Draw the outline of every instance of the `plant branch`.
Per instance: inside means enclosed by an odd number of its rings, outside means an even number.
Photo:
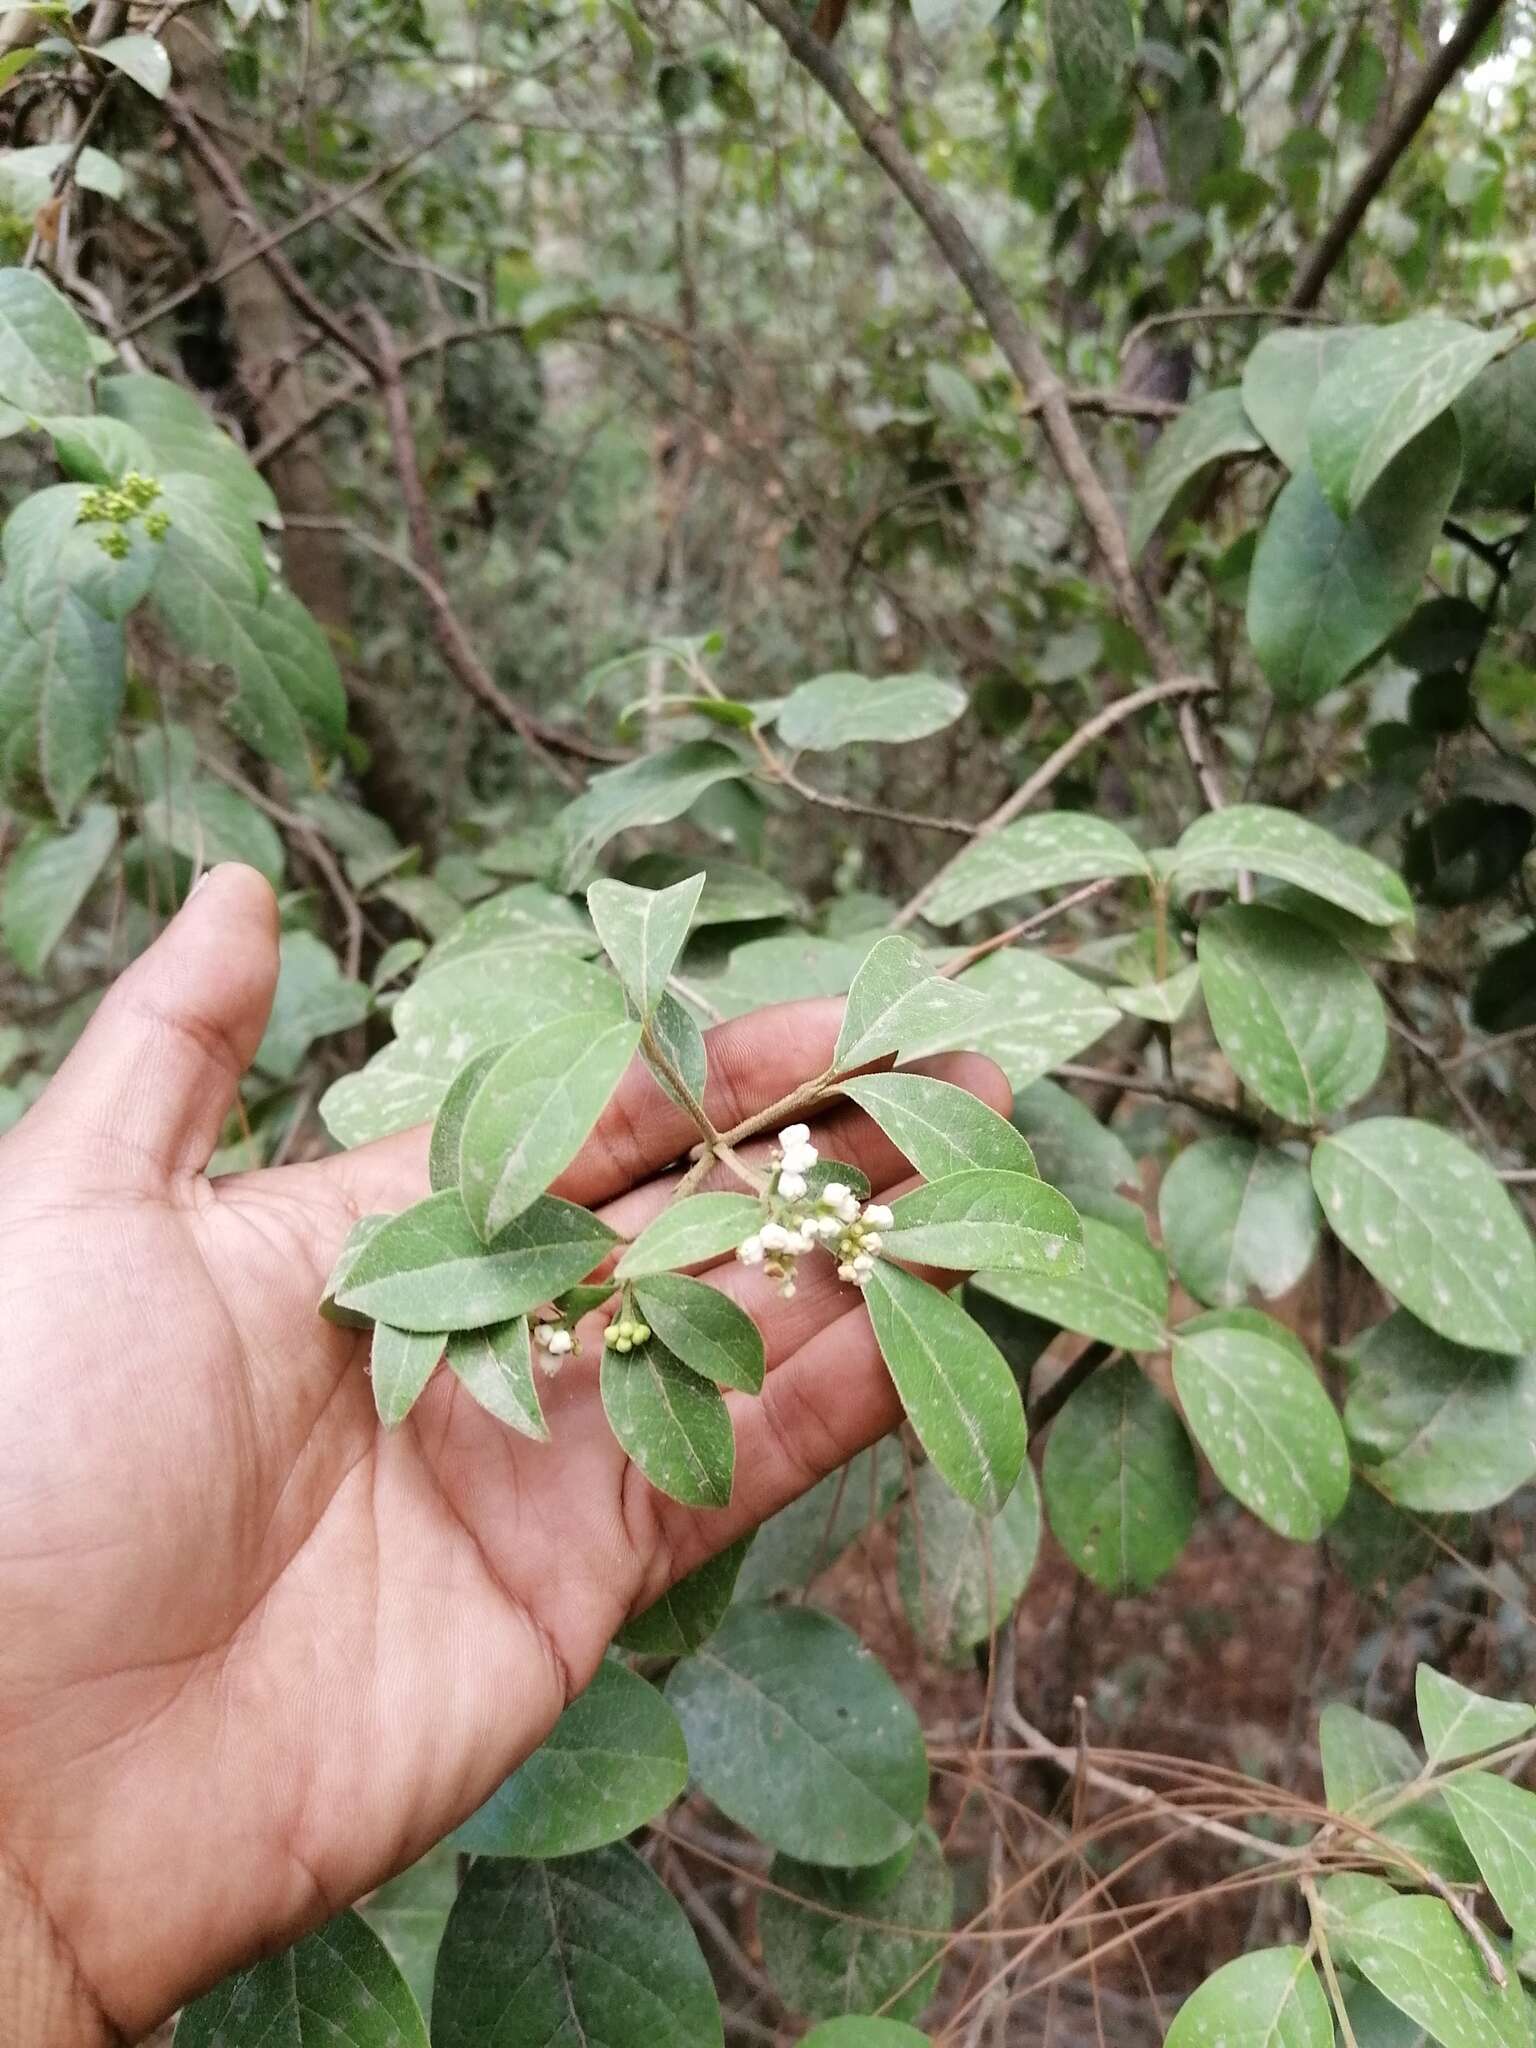
[[[1419,132],[1438,101],[1501,10],[1504,0],[1470,0],[1450,37],[1442,43],[1373,154],[1356,179],[1335,218],[1305,263],[1291,295],[1289,311],[1313,309],[1372,203]]]

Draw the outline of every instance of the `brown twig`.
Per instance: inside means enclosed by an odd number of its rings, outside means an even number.
[[[1303,266],[1288,303],[1292,312],[1313,308],[1371,204],[1418,133],[1434,107],[1501,10],[1504,0],[1470,0],[1451,35],[1442,43],[1345,198],[1339,212]]]

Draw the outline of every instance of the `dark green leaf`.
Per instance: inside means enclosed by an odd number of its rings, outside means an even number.
[[[685,1366],[709,1381],[748,1392],[760,1391],[765,1373],[764,1342],[750,1316],[718,1288],[678,1273],[660,1273],[641,1280],[635,1286],[635,1298],[644,1320],[660,1340]]]
[[[70,926],[117,844],[117,815],[109,805],[88,806],[73,830],[63,834],[39,825],[30,832],[13,855],[6,871],[4,893],[0,906],[0,930],[17,965],[28,975],[39,978],[56,945]]]
[[[927,1763],[918,1718],[884,1670],[847,1628],[812,1609],[736,1605],[704,1648],[673,1669],[666,1693],[683,1726],[694,1782],[724,1813],[762,1839],[803,1861],[855,1869],[886,1861],[910,1842],[927,1796]]]
[[[1012,1125],[967,1091],[950,1083],[915,1074],[892,1073],[868,1075],[845,1083],[841,1091],[869,1114],[920,1174],[931,1182],[968,1168],[994,1169],[1031,1176],[1037,1171],[1029,1144]]]
[[[484,1328],[453,1331],[447,1342],[447,1365],[469,1395],[492,1416],[521,1434],[537,1441],[547,1441],[549,1433],[541,1412],[534,1378],[528,1325],[525,1316],[517,1315]]]
[[[253,1060],[257,1069],[277,1079],[293,1080],[314,1041],[362,1022],[369,1014],[371,999],[366,985],[343,975],[332,949],[308,931],[286,932],[281,939],[279,977],[267,1027]]]
[[[997,1515],[983,1516],[955,1495],[930,1463],[921,1466],[900,1527],[899,1584],[905,1611],[926,1648],[950,1662],[962,1662],[970,1650],[1004,1624],[1026,1587],[1037,1556],[1040,1532],[1040,1500],[1033,1473],[1026,1462],[1011,1495]]]
[[[330,2048],[427,2048],[427,2031],[407,1985],[378,1935],[355,1913],[345,1913],[289,1949],[236,1974],[183,2010],[175,2030],[178,2048],[251,2048],[263,2043],[290,2042],[304,2048],[323,2039]]]
[[[373,1329],[370,1363],[370,1374],[377,1413],[387,1429],[395,1427],[406,1417],[426,1386],[446,1348],[448,1338],[441,1332],[404,1332],[380,1322]]]
[[[100,412],[132,426],[152,447],[161,474],[180,472],[203,476],[244,505],[252,518],[265,523],[278,523],[278,508],[271,490],[233,440],[220,429],[196,398],[182,386],[156,375],[114,375],[101,381],[98,395]],[[57,412],[89,410],[87,406],[56,405],[46,409]]]
[[[1046,17],[1057,86],[1073,118],[1093,124],[1105,119],[1118,108],[1123,79],[1136,49],[1136,24],[1130,0],[1047,0]]]
[[[918,2014],[933,1995],[953,1913],[953,1885],[942,1847],[927,1826],[889,1863],[858,1871],[830,1870],[778,1856],[758,1904],[758,1924],[766,1968],[776,1988],[790,2009],[816,2019],[879,2008],[893,2020]]]
[[[423,2014],[430,2020],[432,1980],[439,1943],[458,1889],[455,1852],[441,1846],[373,1893],[359,1912],[393,1956]]]
[[[1462,439],[1463,465],[1458,503],[1467,507],[1528,510],[1536,487],[1536,342],[1526,341],[1483,370],[1456,400],[1455,413]]]
[[[1242,1138],[1217,1138],[1198,1142],[1181,1153],[1163,1177],[1159,1194],[1159,1214],[1164,1244],[1179,1279],[1195,1298],[1217,1308],[1239,1305],[1253,1289],[1271,1300],[1291,1290],[1310,1267],[1318,1248],[1320,1213],[1305,1164],[1286,1153]]]
[[[1044,1321],[1128,1350],[1145,1352],[1162,1350],[1167,1343],[1168,1283],[1164,1257],[1141,1238],[1091,1216],[1082,1218],[1083,1266],[1079,1272],[1037,1271],[981,1274],[975,1284],[987,1294]]]
[[[476,1055],[455,1077],[442,1101],[433,1124],[429,1161],[430,1184],[434,1192],[457,1187],[459,1178],[459,1152],[466,1115],[484,1077],[507,1048],[494,1044]]]
[[[7,593],[0,593],[0,735],[19,734],[30,724],[36,773],[58,817],[66,823],[105,762],[120,715],[124,692],[124,638],[121,626],[100,616],[70,592],[60,591],[56,603],[35,632],[22,622]]]
[[[637,1279],[689,1265],[704,1263],[736,1247],[757,1228],[762,1216],[762,1203],[753,1196],[722,1193],[689,1196],[669,1204],[625,1251],[614,1272],[617,1280]]]
[[[598,851],[620,832],[638,826],[665,823],[687,811],[700,796],[720,781],[746,775],[748,762],[729,747],[715,741],[694,741],[635,761],[595,776],[584,793],[558,815],[558,875],[562,885],[573,887],[583,881]]]
[[[1045,1501],[1053,1533],[1080,1570],[1111,1594],[1146,1590],[1169,1570],[1187,1543],[1199,1505],[1199,1474],[1194,1455],[1179,1416],[1132,1362],[1125,1359],[1099,1369],[1073,1393],[1050,1428],[1042,1472]]]
[[[90,387],[94,367],[89,333],[67,300],[36,270],[13,267],[0,270],[0,400],[29,415],[86,414],[92,410]]]
[[[711,1636],[729,1607],[743,1562],[753,1541],[750,1537],[738,1541],[678,1581],[668,1592],[622,1627],[615,1639],[619,1647],[641,1655],[673,1658],[692,1652]]]
[[[449,1839],[456,1849],[478,1856],[539,1858],[564,1857],[618,1841],[665,1809],[682,1792],[688,1777],[688,1758],[678,1721],[655,1688],[612,1659],[603,1661],[586,1690],[571,1703],[542,1744]]]
[[[738,1596],[745,1600],[765,1600],[780,1592],[804,1589],[835,1561],[868,1526],[877,1523],[905,1486],[905,1464],[897,1441],[887,1437],[823,1480],[763,1525],[742,1567],[738,1583]]]
[[[601,1369],[601,1395],[608,1420],[621,1446],[655,1489],[688,1506],[718,1508],[729,1504],[734,1466],[734,1439],[729,1411],[719,1391],[679,1361],[656,1334],[627,1355],[605,1347]]]
[[[1265,445],[1245,411],[1242,391],[1234,385],[1206,392],[1162,431],[1140,476],[1130,507],[1129,537],[1133,559],[1139,556],[1184,489],[1214,464],[1230,456],[1255,453]]]

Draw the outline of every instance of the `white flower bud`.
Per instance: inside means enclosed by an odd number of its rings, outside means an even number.
[[[883,1230],[892,1227],[895,1221],[893,1211],[886,1205],[871,1202],[864,1207],[862,1219],[865,1224],[877,1230]]]
[[[569,1329],[559,1328],[550,1333],[545,1340],[545,1346],[551,1355],[559,1357],[568,1355],[573,1351],[574,1341],[572,1333]]]
[[[802,1174],[807,1174],[816,1166],[819,1155],[814,1147],[808,1144],[790,1148],[784,1152],[781,1162],[781,1170]]]
[[[779,1222],[769,1221],[763,1224],[760,1234],[761,1246],[767,1251],[777,1253],[787,1251],[790,1247],[791,1236],[795,1235]]]
[[[847,1226],[852,1226],[859,1220],[860,1208],[857,1198],[850,1192],[837,1208],[836,1213],[841,1223]]]
[[[777,1193],[786,1200],[795,1201],[802,1199],[807,1191],[807,1183],[803,1174],[786,1168],[779,1173],[777,1181]]]
[[[782,1298],[787,1300],[793,1298],[796,1293],[796,1284],[792,1278],[786,1278],[780,1290]]]
[[[861,1280],[873,1272],[875,1264],[874,1258],[867,1252],[857,1253],[851,1263],[854,1274]]]
[[[797,1123],[783,1129],[778,1135],[778,1142],[781,1148],[787,1151],[793,1148],[807,1144],[810,1137],[809,1126],[804,1123]]]
[[[745,1265],[756,1266],[763,1264],[765,1248],[761,1234],[754,1233],[743,1240],[737,1249],[737,1259]]]
[[[845,1283],[856,1284],[858,1277],[852,1264],[845,1261],[837,1266],[837,1277]]]
[[[823,1189],[819,1198],[820,1202],[830,1209],[835,1210],[848,1199],[852,1192],[847,1184],[834,1180],[827,1183]]]
[[[823,1214],[807,1219],[802,1227],[813,1232],[822,1239],[829,1241],[840,1236],[844,1226],[835,1215]]]
[[[883,1242],[881,1235],[877,1232],[865,1231],[861,1233],[861,1245],[863,1250],[872,1254],[881,1250]]]

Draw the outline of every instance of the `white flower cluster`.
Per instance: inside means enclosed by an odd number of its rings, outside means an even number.
[[[539,1322],[534,1325],[533,1334],[536,1347],[543,1355],[539,1362],[551,1377],[558,1372],[565,1358],[577,1351],[578,1347],[572,1330],[563,1323]]]
[[[795,1293],[794,1260],[819,1246],[835,1255],[839,1279],[863,1287],[872,1273],[882,1242],[880,1232],[893,1224],[892,1211],[879,1203],[862,1204],[852,1189],[841,1181],[828,1181],[816,1196],[810,1197],[808,1177],[819,1160],[806,1125],[797,1123],[779,1132],[768,1220],[738,1246],[737,1257],[745,1265],[760,1266],[783,1283],[781,1291],[787,1299]]]

